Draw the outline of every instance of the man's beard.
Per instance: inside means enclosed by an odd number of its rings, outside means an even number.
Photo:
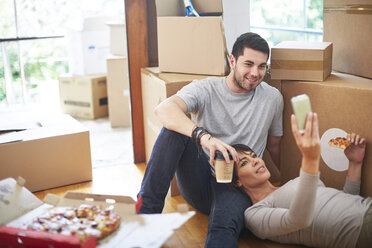
[[[254,85],[248,84],[248,88],[246,87],[244,87],[243,81],[244,81],[244,77],[243,80],[239,80],[237,78],[236,73],[237,73],[235,70],[233,80],[234,80],[234,84],[241,89],[250,91],[254,89],[253,86]]]

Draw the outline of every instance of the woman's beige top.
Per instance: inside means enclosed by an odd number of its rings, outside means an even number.
[[[344,192],[336,189],[325,187],[323,183],[319,180],[319,174],[309,174],[301,170],[299,177],[288,182],[261,201],[248,208],[245,212],[246,227],[252,231],[257,237],[287,244],[301,244],[313,247],[354,247],[359,236],[364,216],[366,212],[372,203],[372,198],[364,198],[358,195],[360,190],[360,183],[354,182],[347,179],[344,188]]]

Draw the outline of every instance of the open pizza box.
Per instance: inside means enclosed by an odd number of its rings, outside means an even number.
[[[43,247],[78,247],[82,248],[99,247],[159,247],[172,235],[174,231],[195,214],[189,210],[174,213],[164,214],[153,214],[139,215],[135,213],[135,202],[132,197],[124,196],[101,195],[73,192],[69,192],[63,197],[59,197],[50,193],[45,197],[44,202],[40,200],[28,190],[24,187],[25,179],[19,177],[17,181],[11,177],[0,181],[0,247]],[[50,234],[46,232],[39,232],[26,230],[28,225],[34,218],[56,206],[77,206],[84,204],[99,205],[104,208],[110,207],[121,216],[121,223],[119,229],[110,235],[96,243],[94,239],[89,239],[85,243],[73,244],[76,237],[58,234]],[[27,238],[34,238],[31,241]]]

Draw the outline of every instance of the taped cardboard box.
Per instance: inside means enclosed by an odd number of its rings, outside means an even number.
[[[372,20],[372,2],[369,0],[355,0],[351,2],[347,0],[324,0],[324,7],[323,19],[324,25],[324,36],[323,40],[334,44],[333,69],[338,71],[352,74],[369,78],[372,78],[372,59],[371,61],[372,53],[371,45],[372,37],[372,30],[371,26]]]
[[[89,132],[84,126],[70,116],[66,115],[57,115],[55,116],[46,116],[38,118],[34,123],[33,127],[26,124],[24,129],[20,129],[16,132],[10,132],[0,135],[0,179],[21,176],[27,180],[28,184],[28,188],[32,191],[37,191],[90,180],[92,179],[92,171]],[[8,128],[2,126],[3,130]],[[24,119],[23,123],[28,123]],[[1,117],[6,119],[6,116]]]
[[[372,80],[347,74],[337,73],[333,72],[327,80],[323,82],[299,81],[283,81],[282,86],[282,93],[284,97],[285,104],[283,120],[284,130],[284,134],[281,145],[281,172],[283,183],[298,176],[301,163],[301,156],[292,134],[290,124],[290,115],[293,113],[290,101],[291,97],[301,94],[305,94],[309,95],[313,111],[318,113],[319,121],[319,129],[322,145],[322,158],[320,164],[320,177],[327,186],[342,189],[346,178],[347,160],[341,149],[329,147],[328,142],[332,136],[342,136],[349,132],[353,132],[359,134],[367,139],[367,148],[362,171],[361,195],[366,196],[372,196],[372,156],[372,147],[370,143],[372,140],[372,134],[371,130],[372,122],[372,110],[371,106],[372,102]]]
[[[131,124],[130,105],[129,86],[128,65],[126,57],[118,56],[112,56],[107,59],[107,85],[108,107],[109,118],[111,127],[129,127]]]
[[[75,76],[66,74],[59,77],[59,86],[60,102],[62,111],[75,117],[89,119],[94,119],[100,117],[104,117],[108,115],[107,94],[107,88],[106,75],[95,75]]]
[[[221,17],[158,17],[158,50],[159,68],[161,72],[187,73],[194,74],[217,75],[225,75],[228,70],[228,59],[224,31]]]
[[[271,63],[270,61],[271,75],[271,79],[292,80],[324,81],[328,77],[332,69],[332,43],[328,42],[308,42],[288,41],[284,41],[275,46],[271,50]]]
[[[164,214],[139,215],[135,214],[135,201],[131,198],[126,196],[104,195],[90,194],[74,192],[68,192],[65,196],[61,198],[55,195],[49,194],[45,197],[44,202],[41,201],[23,186],[24,182],[22,179],[15,180],[11,177],[0,181],[0,213],[7,213],[0,215],[0,226],[4,225],[0,231],[0,247],[7,246],[5,235],[9,235],[8,229],[17,228],[21,229],[17,234],[13,234],[13,239],[26,241],[27,236],[22,230],[26,229],[28,224],[36,217],[44,213],[55,206],[72,206],[76,207],[82,204],[98,205],[104,208],[110,207],[121,216],[121,221],[119,229],[107,237],[97,243],[97,247],[146,247],[150,248],[155,247],[159,247],[173,234],[174,230],[179,227],[195,214],[192,212],[188,212]],[[52,244],[55,239],[51,236],[52,239],[35,240],[40,242],[40,247],[50,247],[48,243]],[[73,247],[68,243],[62,243],[60,247]],[[94,243],[88,247],[95,247]],[[65,235],[54,234],[58,236],[67,236]],[[68,236],[70,240],[75,237]]]

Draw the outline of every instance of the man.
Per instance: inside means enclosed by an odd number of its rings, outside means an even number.
[[[258,35],[253,33],[245,33],[238,38],[233,47],[232,54],[229,59],[231,70],[227,77],[212,77],[202,80],[195,81],[184,87],[175,95],[162,102],[154,111],[164,126],[155,144],[147,166],[138,199],[137,209],[139,213],[160,213],[163,209],[165,197],[171,180],[175,172],[180,191],[187,202],[197,210],[210,215],[205,247],[238,247],[237,243],[240,232],[244,226],[244,210],[251,205],[250,198],[224,184],[217,183],[214,174],[214,157],[217,150],[224,155],[226,162],[230,162],[229,153],[236,162],[239,156],[231,144],[238,143],[247,144],[261,157],[266,146],[273,160],[279,169],[280,140],[282,133],[282,122],[283,100],[280,92],[262,81],[265,75],[270,50],[267,42]],[[191,120],[187,117],[186,113],[191,113]]]

